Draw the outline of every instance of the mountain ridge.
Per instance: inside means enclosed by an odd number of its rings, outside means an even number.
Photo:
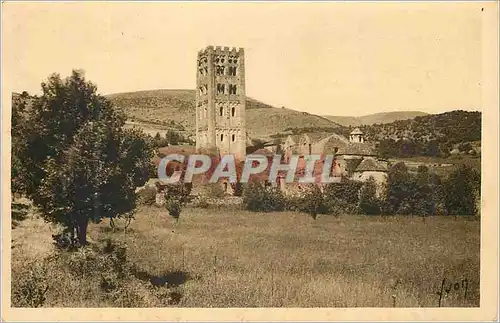
[[[112,93],[104,95],[118,107],[123,109],[131,121],[151,124],[166,125],[173,122],[188,131],[194,132],[195,124],[195,90],[185,89],[157,89],[153,90],[145,90],[132,92]],[[340,125],[322,116],[286,108],[278,108],[250,97],[246,97],[246,124],[249,135],[255,138],[267,138],[271,135],[282,132],[288,127],[326,127],[333,128],[340,127]]]
[[[399,120],[411,119],[417,116],[429,115],[419,111],[408,111],[382,112],[359,117],[321,115],[290,109],[283,107],[279,108],[250,97],[246,97],[247,130],[251,136],[256,137],[267,138],[271,135],[286,132],[287,128],[315,127],[326,128],[335,128],[343,126],[357,126],[381,123],[389,123]],[[167,121],[179,124],[188,131],[193,131],[195,126],[195,89],[153,89],[151,90],[144,90],[104,94],[108,98],[119,107],[123,108],[131,121],[153,124],[166,125]]]
[[[324,117],[339,124],[343,126],[359,126],[363,125],[384,124],[391,123],[395,121],[403,120],[412,119],[416,117],[429,115],[431,114],[420,111],[390,111],[386,112],[381,112],[355,117],[357,116],[338,116],[324,115]]]

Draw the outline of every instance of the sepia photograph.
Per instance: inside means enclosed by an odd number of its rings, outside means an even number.
[[[61,310],[48,315],[51,319],[178,320],[206,320],[202,312],[217,320],[282,320],[389,319],[392,312],[406,320],[455,319],[498,320],[498,2],[153,2],[2,2],[2,9],[2,311],[23,320],[43,320],[25,309]],[[195,310],[231,309],[220,317]],[[67,317],[65,310],[82,309]],[[362,309],[380,309],[371,314]]]

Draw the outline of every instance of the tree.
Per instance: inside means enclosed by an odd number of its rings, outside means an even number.
[[[331,183],[324,185],[323,191],[324,199],[324,207],[327,213],[333,215],[350,214],[354,214],[358,212],[359,196],[360,190],[363,184],[363,183],[356,181],[347,179],[343,177],[341,183]]]
[[[445,204],[448,214],[461,215],[474,215],[478,211],[476,205],[477,199],[476,194],[480,189],[480,180],[481,182],[480,174],[469,166],[465,164],[461,164],[454,170],[444,182]]]
[[[439,150],[439,145],[437,140],[429,140],[425,145],[424,155],[429,156],[437,157],[441,155],[440,148]]]
[[[180,216],[182,203],[177,199],[175,198],[168,198],[166,202],[166,207],[170,215],[175,221],[177,224]]]
[[[412,175],[408,171],[406,165],[402,162],[401,162],[394,165],[388,172],[387,189],[387,201],[390,208],[389,212],[394,212],[403,214],[407,214],[411,213],[412,205],[412,200],[416,190],[416,183]]]
[[[359,207],[362,212],[369,215],[375,215],[380,214],[380,205],[379,201],[377,197],[377,184],[374,178],[371,175],[361,188],[359,202]]]
[[[149,140],[138,130],[123,130],[125,116],[115,109],[107,99],[97,93],[97,88],[91,83],[86,81],[81,71],[73,71],[72,75],[63,81],[56,73],[48,78],[48,82],[42,84],[43,94],[35,100],[29,123],[31,131],[28,137],[28,150],[27,166],[31,175],[29,189],[29,194],[35,204],[41,208],[43,216],[47,221],[61,223],[72,238],[76,237],[81,245],[86,245],[86,233],[89,222],[100,222],[104,217],[113,218],[132,212],[136,205],[135,188],[141,186],[148,180],[152,153]]]
[[[276,187],[268,186],[265,182],[255,181],[250,181],[247,185],[243,191],[243,204],[244,208],[250,211],[257,212],[266,212],[283,211],[285,207],[285,198],[280,190]]]
[[[172,184],[168,184],[164,186],[165,206],[168,211],[170,216],[174,219],[176,224],[178,223],[182,208],[188,201],[190,193],[192,188],[192,183],[187,183],[179,182]]]
[[[317,184],[310,184],[305,186],[306,193],[299,199],[299,210],[308,213],[315,221],[318,214],[327,212],[324,202],[324,198],[323,193],[320,189]]]
[[[166,141],[167,141],[169,145],[178,145],[181,140],[182,139],[180,134],[175,131],[171,130],[168,130],[165,135]]]
[[[398,157],[399,155],[399,151],[395,141],[392,139],[384,139],[379,142],[378,147],[378,151],[381,157],[385,158],[392,157]]]
[[[462,152],[468,152],[473,149],[473,148],[470,142],[466,142],[464,143],[460,143],[458,146],[459,151]]]
[[[26,157],[27,143],[26,139],[28,127],[27,128],[26,105],[30,97],[27,92],[24,92],[16,98],[13,94],[12,103],[11,132],[11,193],[24,194],[26,191],[28,177],[24,161]]]
[[[151,141],[154,148],[160,148],[168,146],[169,143],[167,139],[162,137],[158,131],[154,137],[152,137],[149,135],[148,135]]]
[[[437,207],[441,200],[442,195],[441,192],[441,181],[438,175],[432,172],[425,166],[419,166],[416,181],[416,187],[413,199],[413,213],[424,216],[429,215],[435,215]]]

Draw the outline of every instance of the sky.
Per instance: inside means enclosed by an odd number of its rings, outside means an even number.
[[[481,111],[482,49],[482,4],[478,2],[404,3],[391,2],[377,3],[306,3],[292,2],[270,3],[255,2],[239,3],[120,3],[116,2],[28,3],[2,3],[3,57],[4,79],[15,92],[40,93],[40,83],[54,72],[67,76],[74,69],[83,69],[87,79],[95,83],[102,94],[157,89],[194,89],[196,82],[196,56],[198,51],[208,45],[245,48],[246,95],[269,104],[322,115],[358,116],[384,111],[419,111],[437,113],[458,109]]]

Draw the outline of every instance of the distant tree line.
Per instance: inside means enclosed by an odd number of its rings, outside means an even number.
[[[300,135],[305,133],[322,132],[333,132],[338,133],[339,129],[339,127],[289,127],[285,129],[284,128],[284,133],[280,133],[269,136],[272,138],[282,138],[287,136],[291,134],[292,135]]]
[[[448,177],[442,178],[424,166],[419,167],[416,174],[410,172],[404,163],[398,163],[390,168],[387,183],[382,187],[371,177],[364,183],[347,179],[343,179],[341,183],[326,184],[322,193],[316,185],[306,186],[301,195],[285,196],[279,188],[270,186],[260,182],[251,182],[243,188],[243,202],[246,209],[259,212],[282,211],[286,210],[307,212],[316,217],[317,214],[329,214],[334,215],[347,214],[386,215],[412,215],[421,216],[444,215],[475,215],[479,212],[478,205],[480,186],[480,174],[469,166],[465,164],[457,165]]]
[[[481,140],[481,113],[457,110],[440,114],[422,116],[418,116],[413,119],[395,121],[387,124],[381,124],[367,125],[359,127],[365,134],[365,138],[369,141],[378,143],[378,148],[379,154],[385,157],[406,157],[421,156],[444,157],[449,156],[451,150],[456,147],[462,152],[469,153],[473,148],[470,142]],[[346,133],[351,131],[352,127],[348,127],[342,131]]]
[[[150,136],[151,141],[154,148],[159,148],[174,145],[178,145],[183,144],[192,145],[196,144],[189,138],[188,138],[181,133],[175,130],[169,129],[163,137],[158,131],[154,137]]]

